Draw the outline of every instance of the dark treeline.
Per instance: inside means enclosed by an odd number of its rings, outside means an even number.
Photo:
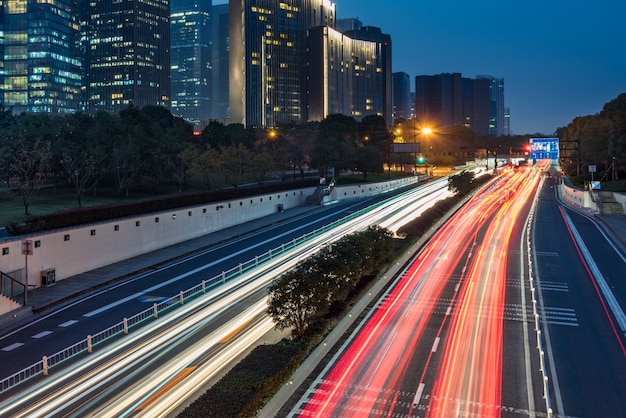
[[[127,197],[131,188],[140,186],[158,192],[164,182],[177,183],[179,193],[192,184],[205,190],[214,189],[218,184],[237,187],[248,181],[262,184],[269,179],[302,178],[307,168],[317,169],[324,176],[328,169],[359,171],[367,178],[367,173],[381,173],[385,165],[402,168],[404,164],[415,164],[415,155],[393,153],[393,141],[420,142],[423,153],[431,164],[446,165],[462,163],[474,157],[476,149],[499,147],[506,151],[521,146],[528,137],[482,137],[465,128],[453,128],[436,132],[426,138],[418,135],[418,120],[401,121],[391,129],[380,116],[366,116],[360,123],[350,116],[330,115],[321,122],[271,128],[258,128],[212,121],[198,135],[194,134],[193,126],[163,107],[149,106],[141,108],[131,106],[117,114],[101,113],[94,115],[77,113],[68,115],[26,114],[14,115],[10,109],[0,108],[0,182],[21,195],[26,215],[32,198],[44,184],[64,185],[73,188],[79,208],[84,194],[90,192],[97,196],[99,187],[115,190],[119,198]]]
[[[557,130],[557,134],[561,142],[561,165],[567,175],[573,176],[579,175],[579,181],[591,180],[588,165],[596,165],[595,180],[616,180],[626,173],[626,93],[622,93],[615,99],[605,104],[600,112],[594,115],[576,117],[570,124]]]

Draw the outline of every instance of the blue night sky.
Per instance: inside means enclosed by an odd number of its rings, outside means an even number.
[[[457,0],[440,1],[436,0],[335,0],[337,18],[357,18],[366,25],[379,27],[392,38],[392,67],[394,72],[402,71],[409,74],[413,85],[415,76],[457,72],[469,78],[484,74],[505,79],[505,105],[511,109],[511,134],[541,133],[550,135],[559,127],[566,126],[575,117],[598,113],[604,104],[626,91],[626,3],[622,0],[530,0],[505,2],[492,0],[463,1]]]

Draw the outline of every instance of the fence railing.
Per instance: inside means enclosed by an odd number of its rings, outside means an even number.
[[[24,305],[26,304],[26,286],[22,283],[7,274],[0,272],[0,293],[4,296]]]
[[[142,311],[106,329],[87,337],[71,346],[49,356],[43,356],[42,360],[20,371],[0,380],[0,394],[5,392],[12,388],[37,376],[47,376],[50,369],[58,366],[78,355],[92,352],[94,348],[116,337],[125,335],[132,329],[157,318],[166,312],[184,304],[189,300],[203,295],[208,291],[216,288],[243,275],[249,271],[333,229],[354,219],[375,208],[383,205],[394,198],[389,198],[368,207],[350,214],[342,218],[281,245],[219,274],[175,295],[158,303],[154,303],[152,307]]]
[[[534,279],[534,275],[532,257],[531,239],[530,239],[532,219],[535,213],[539,194],[537,193],[533,201],[530,212],[529,221],[527,227],[527,246],[530,289],[531,293],[531,300],[533,307],[534,324],[536,333],[537,348],[539,353],[540,369],[542,374],[543,394],[545,401],[547,414],[548,418],[551,418],[553,415],[550,396],[549,382],[545,359],[542,337],[542,332],[540,322],[540,314],[537,306],[538,304]],[[537,190],[541,190],[544,179],[542,176]]]

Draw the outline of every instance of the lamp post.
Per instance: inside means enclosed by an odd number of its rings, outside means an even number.
[[[426,138],[433,132],[431,128],[425,127],[421,129],[421,132],[425,137]],[[426,175],[428,175],[428,157],[425,151],[424,153],[424,159],[425,165]],[[428,150],[428,147],[425,147],[425,150]]]

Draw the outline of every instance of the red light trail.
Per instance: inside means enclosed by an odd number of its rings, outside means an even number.
[[[538,171],[529,168],[502,174],[497,182],[476,195],[439,231],[378,307],[335,365],[319,383],[316,391],[301,412],[299,416],[332,417],[385,417],[393,414],[409,363],[424,336],[429,322],[437,310],[444,292],[454,286],[454,299],[449,303],[437,336],[441,351],[435,381],[425,382],[431,394],[426,416],[499,416],[502,372],[503,318],[508,248],[512,232],[539,181]],[[422,374],[422,381],[431,361],[432,352]]]

